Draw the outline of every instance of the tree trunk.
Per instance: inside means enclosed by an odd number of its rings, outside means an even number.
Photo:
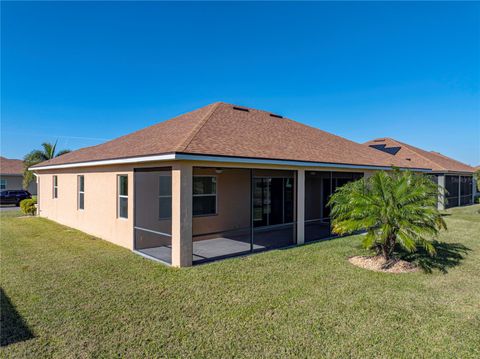
[[[388,261],[390,258],[389,250],[388,249],[388,244],[384,244],[383,246],[382,244],[382,253],[385,260]]]
[[[390,260],[394,250],[396,243],[396,236],[397,235],[393,234],[391,235],[390,235],[382,246],[382,253],[385,260],[388,261]]]
[[[392,256],[395,248],[396,242],[396,236],[397,235],[393,234],[390,237],[390,257]]]

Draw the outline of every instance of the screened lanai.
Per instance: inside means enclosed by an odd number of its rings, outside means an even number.
[[[446,199],[445,208],[449,208],[459,206],[467,205],[473,203],[473,176],[457,175],[445,175],[445,179]]]
[[[209,168],[195,167],[193,171],[193,215],[192,224],[193,246],[193,262],[196,263],[270,249],[284,247],[296,243],[295,230],[295,171],[224,168]]]
[[[212,168],[194,167],[192,182],[192,220],[193,264],[270,249],[288,246],[295,243],[295,172],[291,171],[224,168]],[[172,260],[172,189],[171,168],[135,169],[135,185],[134,248],[139,254],[171,264]]]
[[[297,243],[297,171],[287,170],[199,167],[192,167],[192,263],[199,263],[271,249],[286,247]],[[134,220],[135,250],[142,255],[172,264],[172,173],[170,168],[135,169],[135,213]],[[332,237],[327,203],[330,196],[337,188],[348,182],[362,177],[364,173],[314,171],[306,171],[305,176],[305,216],[304,231],[305,243]]]
[[[315,171],[307,171],[305,175],[305,242],[309,242],[332,237],[335,235],[331,232],[330,219],[330,209],[327,204],[331,195],[338,188],[349,182],[363,177],[363,173],[355,172],[337,172]]]
[[[135,169],[134,176],[134,250],[145,256],[159,260],[168,264],[172,264],[172,173],[170,167],[162,167],[160,168],[155,168]]]

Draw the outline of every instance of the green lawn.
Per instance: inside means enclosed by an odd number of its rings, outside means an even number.
[[[480,358],[480,205],[447,211],[446,220],[450,230],[441,234],[439,258],[434,261],[418,258],[431,273],[387,274],[368,271],[353,266],[346,261],[347,256],[362,253],[357,237],[350,237],[218,262],[181,270],[166,267],[96,238],[40,218],[21,218],[15,213],[2,213],[1,235],[2,342],[9,344],[0,350],[2,357],[153,357],[324,357],[437,357]]]

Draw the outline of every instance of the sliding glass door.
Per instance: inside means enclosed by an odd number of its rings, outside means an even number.
[[[284,247],[295,243],[295,227],[294,221],[295,215],[295,180],[294,173],[290,171],[264,170],[257,170],[253,172],[252,185],[252,216],[253,232],[252,243],[254,251]]]
[[[294,193],[293,178],[278,178],[266,177],[258,178],[253,178],[253,223],[254,227],[258,227],[269,226],[287,223],[293,222],[294,204]]]
[[[262,178],[253,178],[253,223],[254,227],[267,226],[269,221],[270,211],[270,206],[269,183],[266,179]]]

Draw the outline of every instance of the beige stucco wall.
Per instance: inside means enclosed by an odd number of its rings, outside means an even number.
[[[87,168],[40,171],[39,176],[39,215],[48,218],[65,225],[72,227],[130,249],[133,249],[133,171],[131,167],[124,166],[122,167],[109,167]],[[128,219],[117,218],[117,176],[121,173],[129,176],[128,189]],[[77,175],[84,175],[85,195],[85,201],[84,210],[77,209]],[[53,174],[58,175],[58,198],[53,198]]]
[[[216,176],[217,180],[217,214],[204,216],[194,216],[192,220],[193,224],[193,236],[203,234],[243,228],[250,226],[250,171],[243,169],[225,169],[220,173],[216,173],[214,168],[194,168],[194,175],[209,175]]]
[[[23,176],[21,175],[0,175],[0,179],[5,179],[6,181],[6,186],[5,190],[19,190],[23,189]],[[36,195],[37,193],[37,185],[35,180],[33,181],[32,181],[27,189],[32,195]]]
[[[193,175],[204,175],[215,176],[217,180],[217,213],[214,215],[198,216],[194,216],[192,220],[193,224],[193,235],[196,236],[204,234],[213,233],[212,236],[202,236],[193,239],[198,240],[207,239],[211,237],[218,237],[218,232],[249,228],[251,224],[250,211],[250,170],[239,168],[222,168],[221,173],[217,173],[216,168],[194,167]],[[294,171],[281,171],[270,169],[254,169],[253,176],[258,177],[267,176],[290,177],[294,177]]]

